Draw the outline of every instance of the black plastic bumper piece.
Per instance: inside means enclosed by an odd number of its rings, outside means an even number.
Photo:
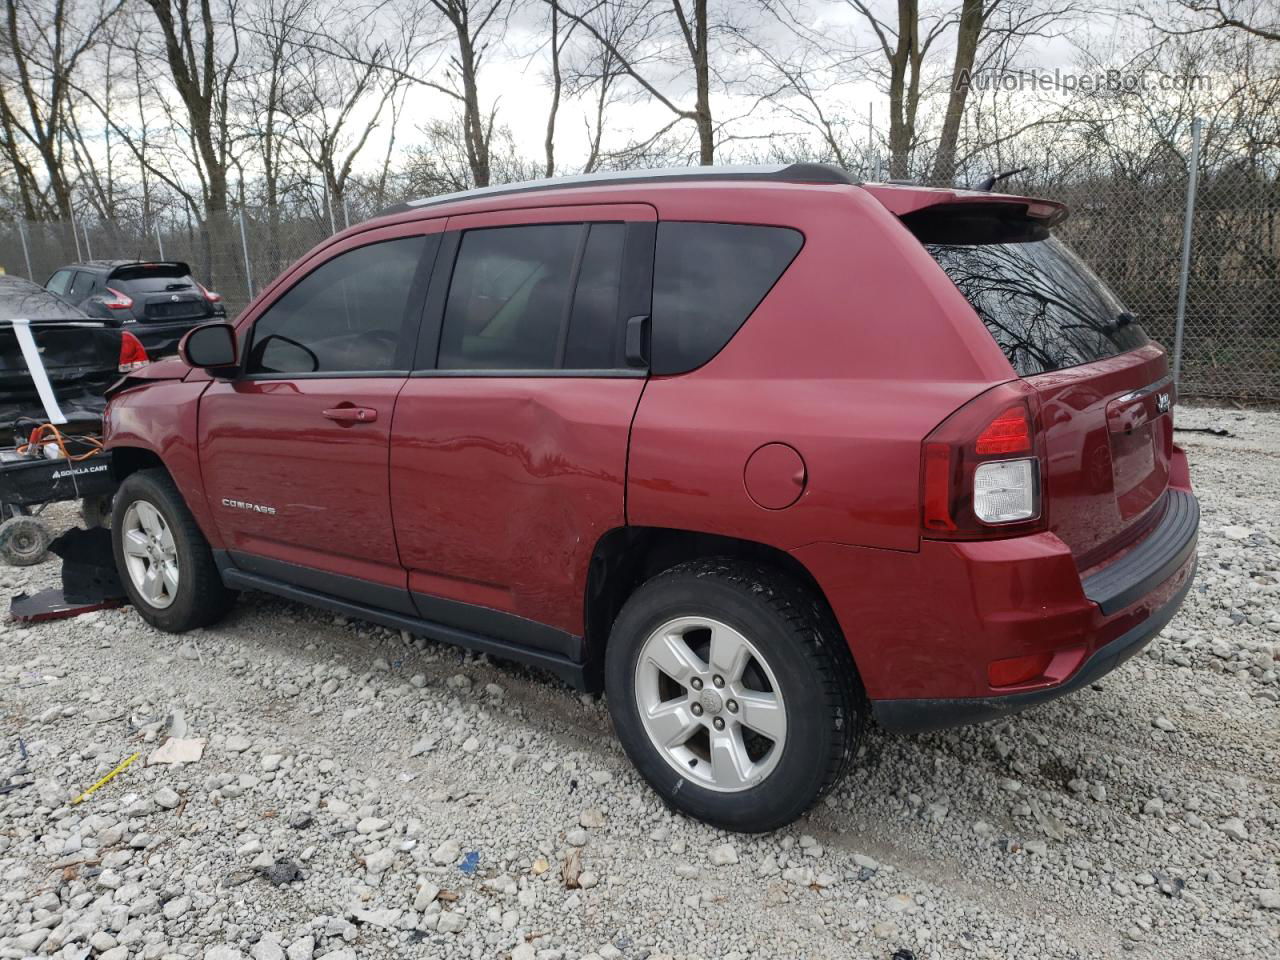
[[[1180,607],[1191,587],[1195,572],[1193,567],[1188,571],[1186,582],[1168,602],[1135,627],[1094,652],[1071,677],[1060,685],[1044,689],[987,698],[872,700],[873,713],[880,726],[891,732],[904,733],[923,732],[973,724],[1001,718],[1074,692],[1096,681],[1138,653],[1169,623]]]
[[[1141,543],[1118,560],[1082,581],[1086,597],[1099,605],[1103,615],[1109,616],[1136,602],[1170,577],[1183,565],[1196,547],[1200,507],[1196,498],[1191,492],[1171,489],[1164,494],[1164,512],[1156,526]]]

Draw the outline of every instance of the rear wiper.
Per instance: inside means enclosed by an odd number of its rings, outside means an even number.
[[[1136,322],[1137,318],[1136,315],[1128,311],[1122,311],[1116,315],[1112,322],[1113,329],[1119,330]]]

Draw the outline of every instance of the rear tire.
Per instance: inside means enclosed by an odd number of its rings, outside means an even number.
[[[86,528],[91,529],[110,526],[112,514],[112,495],[105,494],[90,497],[82,498],[80,512]]]
[[[120,579],[134,606],[146,622],[163,631],[177,633],[211,625],[224,616],[233,603],[235,594],[223,585],[209,545],[168,473],[161,469],[147,469],[129,475],[117,491],[111,521],[113,550]]]
[[[799,816],[838,780],[855,752],[866,719],[865,701],[848,648],[820,597],[781,571],[756,563],[720,558],[686,562],[647,581],[627,600],[614,625],[605,656],[606,693],[617,736],[637,769],[666,802],[684,813],[723,829],[758,833],[784,826]]]

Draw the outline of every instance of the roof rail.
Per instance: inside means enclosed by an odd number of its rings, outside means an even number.
[[[700,180],[781,182],[855,185],[859,182],[838,166],[819,163],[793,163],[786,164],[701,166],[615,171],[558,177],[485,187],[428,197],[392,206],[374,215],[379,217],[461,200],[566,188]]]

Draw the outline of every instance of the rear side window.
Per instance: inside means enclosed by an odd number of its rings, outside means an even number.
[[[247,373],[272,374],[381,372],[396,370],[397,353],[409,315],[415,324],[419,314],[411,309],[410,296],[427,237],[417,236],[381,242],[350,250],[323,263],[283,294],[256,320],[247,367]]]
[[[73,302],[78,302],[90,296],[94,287],[93,275],[84,271],[76,271],[70,287],[65,295]]]
[[[445,309],[437,368],[444,370],[530,371],[607,369],[619,365],[620,329],[618,306],[625,224],[619,223],[568,223],[477,229],[464,233],[454,267]]]
[[[925,243],[926,248],[973,307],[1020,377],[1071,367],[1115,356],[1148,343],[1147,335],[1108,288],[1076,255],[1054,237],[1023,242],[959,244]]]
[[[682,373],[705,364],[726,345],[789,266],[803,244],[803,234],[789,228],[765,226],[692,222],[662,222],[657,226],[652,313],[652,372],[658,374]]]

